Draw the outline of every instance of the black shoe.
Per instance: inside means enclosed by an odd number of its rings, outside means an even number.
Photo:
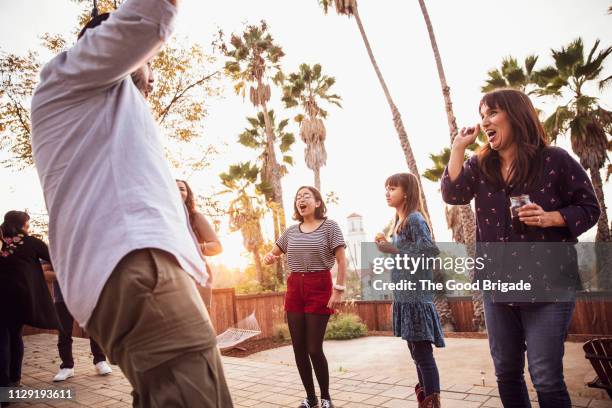
[[[321,398],[321,401],[320,408],[334,408],[334,406],[330,399],[325,399]]]
[[[316,398],[312,399],[305,398],[301,403],[298,408],[319,408],[318,400]]]

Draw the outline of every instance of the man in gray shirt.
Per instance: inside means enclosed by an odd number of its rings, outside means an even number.
[[[118,364],[134,388],[134,407],[232,407],[211,322],[194,282],[205,284],[208,278],[203,261],[189,231],[186,213],[164,154],[157,127],[145,98],[151,93],[153,78],[149,62],[170,35],[176,11],[176,0],[126,0],[116,12],[95,17],[85,28],[74,46],[53,58],[42,70],[40,83],[32,99],[32,148],[49,215],[50,253],[65,303],[73,316],[98,343],[112,362]]]

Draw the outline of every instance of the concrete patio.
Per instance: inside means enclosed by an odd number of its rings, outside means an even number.
[[[131,407],[130,385],[116,366],[112,375],[101,377],[96,375],[91,361],[88,340],[75,338],[74,348],[75,360],[75,377],[57,385],[51,381],[59,366],[55,336],[47,334],[25,336],[25,354],[22,381],[25,387],[46,388],[58,386],[74,389],[75,399],[71,401],[54,401],[14,404],[15,407],[29,406],[34,407]],[[296,407],[304,395],[297,371],[288,361],[283,363],[266,361],[262,356],[255,355],[248,358],[223,358],[226,372],[236,407]],[[414,381],[403,377],[390,377],[374,367],[347,368],[330,367],[332,396],[337,407],[416,407],[413,389]],[[456,383],[443,386],[442,399],[444,408],[472,408],[482,407],[491,408],[502,407],[495,387]],[[574,407],[612,408],[612,401],[587,397],[571,396]],[[534,408],[539,405],[533,402]]]

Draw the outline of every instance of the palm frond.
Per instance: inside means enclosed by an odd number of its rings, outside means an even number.
[[[552,49],[551,52],[553,58],[557,69],[562,76],[568,77],[572,75],[575,67],[584,64],[583,49],[583,43],[581,38],[578,38],[571,42],[568,46],[564,46],[559,50]]]
[[[560,134],[565,133],[568,127],[570,122],[574,116],[572,111],[566,106],[559,106],[551,116],[550,116],[544,121],[543,126],[551,140],[554,142]]]
[[[485,85],[481,87],[482,92],[489,92],[495,89],[507,87],[508,85],[501,72],[497,69],[488,72],[488,77],[485,81]]]
[[[612,83],[612,75],[611,75],[606,78],[605,78],[598,82],[598,88],[601,92],[602,91],[608,86]]]
[[[279,148],[282,153],[285,153],[290,150],[292,145],[295,141],[295,136],[291,133],[283,133],[281,137],[281,142]]]
[[[538,59],[538,56],[532,54],[526,57],[524,62],[525,66],[526,74],[529,76],[531,76],[535,65]]]

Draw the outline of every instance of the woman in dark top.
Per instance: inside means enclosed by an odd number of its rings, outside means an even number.
[[[57,329],[57,322],[50,294],[43,273],[39,259],[50,261],[48,249],[44,242],[28,235],[29,225],[29,217],[27,213],[19,211],[9,211],[4,218],[4,222],[1,226],[3,245],[0,254],[0,387],[15,386],[20,383],[22,362],[24,349],[21,335],[21,331],[24,324],[45,329]]]
[[[471,128],[463,128],[454,140],[449,164],[440,183],[444,202],[454,205],[468,204],[475,198],[478,248],[503,244],[507,248],[519,248],[521,242],[544,242],[538,246],[548,251],[563,242],[574,243],[580,235],[596,224],[600,210],[592,185],[580,164],[561,148],[548,146],[546,136],[531,101],[523,92],[503,88],[484,95],[480,103],[481,124]],[[563,376],[564,343],[574,307],[574,297],[568,295],[561,301],[543,301],[534,297],[530,303],[498,301],[494,296],[485,296],[485,316],[491,352],[495,368],[500,396],[504,407],[531,407],[524,376],[525,350],[528,358],[530,376],[537,392],[540,408],[570,408],[571,404]],[[488,274],[495,278],[508,277],[521,272],[514,268],[516,261],[507,256],[497,269]],[[488,138],[488,144],[464,163],[465,148],[475,142],[481,126]],[[533,265],[539,264],[540,260],[576,271],[578,266],[574,256],[557,262],[551,256],[533,259]],[[534,284],[546,283],[549,275],[560,275],[549,267],[527,271]],[[528,194],[532,203],[521,206],[514,224],[510,211],[511,197]]]

